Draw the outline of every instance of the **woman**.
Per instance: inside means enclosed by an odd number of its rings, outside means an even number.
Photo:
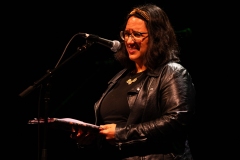
[[[86,132],[80,129],[76,130],[77,135],[71,137],[76,139],[79,145],[92,149],[96,146],[99,150],[98,155],[105,159],[154,159],[161,160],[192,159],[188,146],[188,130],[194,114],[195,100],[195,90],[190,76],[187,70],[183,66],[179,64],[180,60],[178,56],[178,46],[175,34],[170,22],[165,12],[156,5],[148,4],[136,7],[127,15],[124,30],[120,32],[120,36],[123,41],[121,49],[114,56],[125,68],[115,75],[109,82],[108,87],[101,97],[95,104],[96,124],[100,126],[99,134],[96,135],[90,132]]]

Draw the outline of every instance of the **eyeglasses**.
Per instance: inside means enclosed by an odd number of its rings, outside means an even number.
[[[146,38],[149,36],[145,36],[144,38],[143,34],[149,34],[146,32],[142,32],[132,31],[131,33],[128,31],[121,31],[120,34],[121,39],[125,41],[129,41],[128,40],[131,35],[132,40],[135,42],[141,42]]]

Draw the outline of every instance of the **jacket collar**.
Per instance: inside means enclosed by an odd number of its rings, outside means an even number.
[[[170,65],[175,62],[170,62],[164,65],[162,65],[158,67],[154,70],[152,71],[148,70],[147,73],[148,76],[153,77],[158,77],[161,73],[164,68],[168,65]],[[123,69],[111,79],[108,83],[108,84],[112,83],[116,83],[116,82],[124,73],[128,71],[129,70],[125,68]]]

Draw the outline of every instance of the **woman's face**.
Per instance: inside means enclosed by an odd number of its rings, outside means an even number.
[[[130,59],[136,63],[140,64],[139,65],[144,63],[143,55],[146,53],[148,45],[148,31],[146,27],[145,23],[143,20],[133,16],[129,18],[126,25],[124,33],[125,39],[125,43],[128,54]]]

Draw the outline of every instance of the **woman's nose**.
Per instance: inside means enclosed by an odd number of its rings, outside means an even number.
[[[128,39],[127,39],[126,43],[134,43],[135,41],[135,40],[132,35],[129,35]]]

